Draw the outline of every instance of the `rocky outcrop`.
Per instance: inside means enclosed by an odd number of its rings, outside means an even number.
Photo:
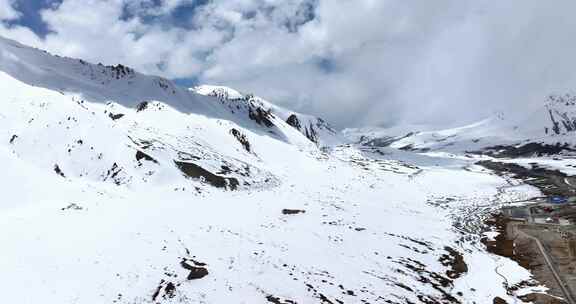
[[[298,118],[295,114],[291,114],[286,121],[287,124],[291,126],[300,131],[301,129],[301,124]]]
[[[317,117],[292,112],[272,104],[252,94],[244,94],[229,88],[217,86],[200,86],[193,89],[196,92],[203,95],[213,97],[228,108],[233,113],[246,113],[251,120],[262,126],[269,128],[279,127],[278,117],[285,121],[285,123],[297,130],[311,141],[317,144],[322,144],[325,139],[332,140],[336,137],[337,133],[329,124],[322,119]]]
[[[250,143],[247,138],[245,134],[234,128],[233,127],[230,131],[230,132],[244,148],[247,152],[251,152],[251,147]]]
[[[248,114],[250,119],[261,125],[265,126],[269,128],[273,126],[274,126],[274,124],[271,119],[272,119],[272,115],[270,111],[271,110],[265,110],[260,107],[256,106],[257,107],[251,106],[248,109],[249,114]]]
[[[311,141],[315,143],[318,143],[318,135],[313,125],[311,124],[306,128],[304,129],[304,133],[307,138]]]
[[[488,147],[481,151],[471,153],[490,155],[488,156],[503,158],[532,157],[537,157],[555,155],[566,153],[571,153],[576,152],[576,149],[572,148],[569,144],[563,144],[557,143],[553,145],[541,143],[533,142],[531,143],[516,146],[512,145],[499,145]]]
[[[549,96],[545,106],[550,120],[550,125],[545,126],[545,133],[552,135],[565,135],[576,131],[576,96],[567,94],[563,95],[553,95]]]
[[[223,177],[215,174],[193,163],[187,162],[175,161],[176,165],[180,171],[190,178],[203,179],[207,183],[215,187],[220,188],[224,188],[232,190],[236,190],[239,184],[238,179],[234,178]]]

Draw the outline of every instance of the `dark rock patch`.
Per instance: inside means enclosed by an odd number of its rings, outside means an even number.
[[[240,143],[244,148],[246,151],[251,152],[251,147],[250,143],[244,134],[238,130],[234,128],[233,127],[230,131],[230,132]]]
[[[425,241],[414,239],[416,238],[408,237],[408,236],[391,233],[384,233],[387,235],[398,238],[404,240],[409,241],[415,244],[416,245],[423,247],[427,251],[433,251],[434,249],[431,243]]]
[[[83,208],[77,204],[75,203],[70,203],[68,206],[61,208],[62,211],[67,210],[82,210]]]
[[[249,118],[259,124],[270,128],[270,127],[274,126],[274,124],[271,119],[272,119],[272,115],[270,110],[264,110],[260,107],[250,107],[249,110]]]
[[[446,274],[449,278],[454,279],[459,278],[460,276],[468,271],[468,267],[464,260],[464,259],[461,253],[450,247],[446,246],[444,249],[448,252],[442,255],[439,260],[441,264],[450,268],[446,272]]]
[[[144,110],[148,107],[149,103],[145,101],[144,101],[140,103],[139,103],[136,108],[137,112],[143,111]]]
[[[308,128],[304,128],[305,133],[304,133],[307,138],[311,141],[315,143],[318,143],[318,136],[316,131],[313,125],[311,123],[310,126]]]
[[[159,162],[147,154],[139,150],[138,149],[135,156],[137,161],[139,162],[142,160],[150,161],[157,164]]]
[[[183,173],[188,177],[193,178],[203,178],[205,182],[215,187],[220,188],[224,188],[228,189],[233,190],[237,189],[239,183],[236,178],[232,178],[224,177],[216,175],[193,163],[186,162],[174,161],[179,170]]]
[[[315,287],[311,284],[307,283],[305,285],[307,288],[309,292],[313,293],[315,297],[317,297],[320,301],[320,303],[327,304],[335,304],[334,302],[330,300],[327,296],[322,293]],[[343,303],[341,300],[337,299],[334,300],[337,302],[343,304]]]
[[[305,210],[293,209],[283,209],[282,212],[282,214],[287,215],[292,215],[296,214],[305,213]]]
[[[171,282],[168,282],[165,288],[165,293],[169,298],[173,298],[176,289],[175,285]]]
[[[428,251],[424,250],[421,249],[417,247],[411,246],[404,244],[399,244],[399,246],[415,252],[417,253],[424,254],[428,253]]]
[[[398,282],[395,282],[397,283],[393,283],[397,286],[401,288],[410,292],[413,292],[413,289],[409,287],[402,283]]]
[[[300,131],[301,129],[301,124],[298,118],[295,114],[291,114],[286,121],[287,124],[291,126]]]
[[[176,295],[176,285],[169,281],[165,281],[163,278],[160,282],[160,283],[152,295],[152,301],[158,301],[160,297],[163,299],[171,299],[175,297]]]
[[[399,148],[400,150],[414,152],[420,152],[424,153],[430,151],[430,148],[417,148],[412,144],[410,144]]]
[[[281,299],[281,298],[270,295],[268,295],[267,297],[266,295],[266,300],[271,303],[276,304],[297,304],[297,302],[287,299]]]
[[[19,136],[15,134],[13,135],[12,135],[9,141],[10,144],[13,144],[14,142],[18,137]]]
[[[198,156],[190,154],[190,153],[179,151],[178,154],[178,158],[185,161],[196,160],[201,160],[202,158]]]
[[[152,296],[152,300],[155,301],[158,297],[161,291],[163,286],[161,285],[159,285],[155,291]]]
[[[119,173],[121,169],[119,169],[119,166],[115,163],[114,163],[111,169],[106,172],[108,173],[107,175],[111,178],[115,178]]]
[[[187,259],[185,259],[181,261],[180,265],[185,269],[190,271],[187,277],[187,280],[191,280],[200,279],[208,275],[209,274],[208,270],[204,267],[199,267],[195,265],[191,265],[189,264]]]
[[[113,120],[116,120],[121,118],[125,115],[121,113],[116,114],[110,113],[109,114],[108,116]]]
[[[104,181],[111,179],[117,185],[121,185],[122,183],[122,179],[119,174],[122,172],[122,168],[116,163],[113,163],[112,167],[108,170],[107,171],[103,178]]]
[[[226,175],[231,173],[232,171],[232,170],[229,166],[223,165],[222,164],[221,169],[217,174],[222,174]]]
[[[499,145],[485,148],[483,151],[470,152],[477,154],[483,154],[495,157],[502,158],[532,157],[537,156],[543,156],[556,155],[565,152],[576,152],[576,150],[567,143],[563,144],[557,143],[553,145],[540,143],[529,143],[524,145],[514,146]]]
[[[495,297],[493,300],[493,304],[508,304],[507,301],[506,301],[503,299],[499,297]]]
[[[187,277],[188,280],[200,279],[208,275],[208,272],[206,268],[198,267],[192,267],[188,270],[190,270],[190,272]]]
[[[60,174],[60,176],[65,178],[66,177],[62,170],[60,168],[56,163],[54,166],[54,170],[59,176]]]
[[[395,262],[402,266],[403,266],[405,272],[411,272],[416,276],[417,280],[423,284],[427,284],[440,293],[441,296],[417,295],[421,302],[426,303],[463,303],[450,294],[450,290],[453,286],[453,280],[441,274],[426,269],[426,265],[416,260],[409,258],[402,258]]]
[[[198,261],[190,258],[186,258],[183,260],[187,262],[191,262],[195,265],[193,266],[203,267],[207,266],[207,264],[203,262]]]
[[[134,74],[134,70],[121,64],[117,64],[116,66],[107,66],[108,69],[112,72],[112,76],[117,79],[120,79]]]

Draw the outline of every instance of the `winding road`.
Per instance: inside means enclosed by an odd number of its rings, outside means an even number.
[[[528,234],[516,228],[516,233],[521,234],[526,237],[532,240],[536,243],[538,248],[546,263],[548,268],[549,268],[562,292],[564,294],[564,298],[568,304],[576,304],[576,303],[568,286],[562,278],[558,272],[550,256],[539,239]]]

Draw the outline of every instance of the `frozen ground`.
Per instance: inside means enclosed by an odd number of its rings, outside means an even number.
[[[321,161],[309,156],[286,169],[281,185],[267,190],[233,192],[204,188],[199,192],[186,185],[155,187],[133,190],[113,185],[70,181],[62,183],[70,190],[59,192],[58,199],[22,203],[15,195],[1,213],[1,240],[4,249],[1,263],[0,284],[10,290],[2,296],[9,303],[116,303],[231,303],[265,303],[267,295],[302,303],[355,303],[418,302],[418,296],[441,299],[448,293],[463,303],[488,303],[496,296],[509,298],[496,268],[505,276],[508,284],[529,279],[529,274],[511,261],[486,253],[475,238],[461,240],[480,231],[457,230],[453,224],[479,222],[474,216],[481,206],[492,205],[504,180],[484,173],[433,167],[426,168],[414,177],[409,174],[415,170],[398,167],[396,163],[366,161],[362,166],[329,157]],[[448,246],[462,253],[469,270],[452,282],[439,260]],[[201,279],[187,280],[188,271],[179,264],[187,258],[206,263],[209,274]],[[167,281],[177,286],[173,294],[161,291],[153,302],[153,295],[159,286],[166,287]],[[505,194],[512,200],[527,194],[510,189]],[[282,209],[301,209],[306,213],[284,215]],[[398,173],[386,170],[393,167],[405,172]]]

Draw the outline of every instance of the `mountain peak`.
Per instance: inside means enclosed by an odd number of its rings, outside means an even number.
[[[78,94],[80,98],[88,102],[105,103],[112,101],[126,107],[136,108],[148,101],[159,101],[183,113],[194,113],[216,118],[230,120],[245,127],[270,129],[272,135],[279,139],[300,144],[302,140],[294,137],[294,133],[289,130],[291,126],[286,123],[287,118],[293,113],[262,99],[249,94],[243,94],[233,89],[221,86],[201,86],[190,89],[179,87],[169,80],[162,77],[145,75],[121,64],[110,66],[89,63],[83,60],[57,56],[41,50],[29,47],[8,39],[0,38],[0,70],[27,84],[52,90],[63,93]],[[322,120],[308,115],[295,113],[306,123],[306,130],[301,133],[310,141],[320,145],[337,140],[336,132]],[[223,100],[238,102],[235,106]],[[213,102],[219,100],[220,104]]]

